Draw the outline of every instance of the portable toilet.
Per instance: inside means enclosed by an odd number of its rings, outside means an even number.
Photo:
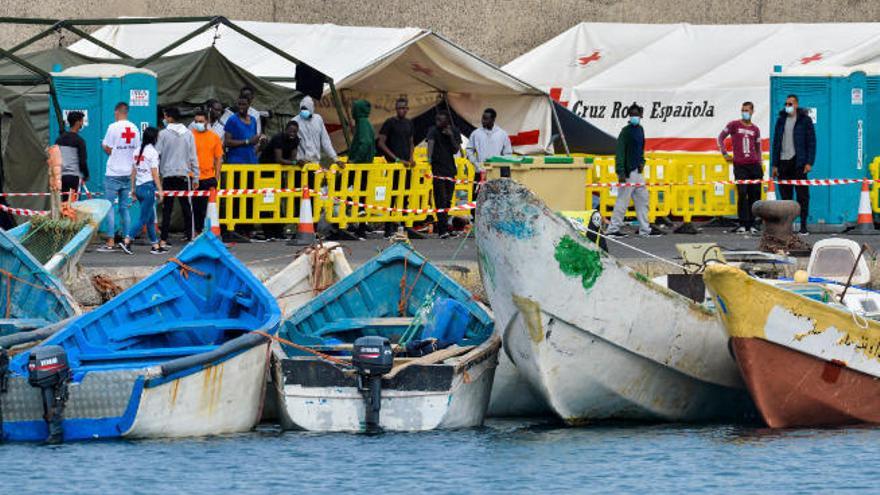
[[[776,122],[789,94],[797,95],[800,108],[807,110],[814,122],[816,135],[816,157],[809,179],[838,178],[863,178],[868,176],[871,152],[868,142],[871,125],[867,91],[869,79],[864,68],[808,65],[785,69],[777,67],[771,77],[771,119],[769,131],[772,149]],[[810,187],[810,200],[808,224],[812,230],[823,232],[840,232],[857,220],[860,186],[853,185]],[[875,94],[880,89],[875,82],[874,87]],[[880,94],[875,99],[880,105]],[[870,143],[871,150],[877,145]]]
[[[141,132],[147,127],[156,125],[157,111],[157,82],[155,73],[146,69],[116,64],[85,64],[51,74],[65,126],[68,113],[79,110],[85,114],[84,125],[80,133],[86,144],[90,178],[86,185],[91,192],[102,192],[106,165],[108,157],[102,147],[103,136],[108,126],[115,121],[114,108],[120,102],[129,103],[129,120],[140,128]],[[50,104],[50,144],[60,135],[54,106]],[[132,218],[137,216],[137,204],[131,210]]]

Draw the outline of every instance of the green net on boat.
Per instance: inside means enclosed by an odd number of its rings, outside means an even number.
[[[65,218],[59,218],[55,219],[48,216],[36,216],[31,219],[31,227],[20,243],[42,264],[48,262],[54,254],[61,250],[76,234],[88,224],[88,219],[76,220]]]

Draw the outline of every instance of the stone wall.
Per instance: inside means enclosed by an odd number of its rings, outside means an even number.
[[[689,23],[863,22],[880,20],[880,1],[874,0],[523,0],[451,0],[439,1],[395,0],[365,0],[357,2],[338,0],[256,0],[249,2],[226,0],[176,2],[148,0],[137,2],[120,2],[116,0],[79,0],[75,2],[60,2],[56,0],[3,0],[0,4],[0,16],[56,18],[79,18],[127,16],[183,16],[224,15],[232,19],[397,27],[414,26],[434,30],[490,61],[501,65],[582,21],[598,22]],[[0,47],[8,48],[37,32],[33,27],[4,27],[0,31]],[[58,42],[57,36],[41,45]],[[67,35],[64,43],[76,39],[71,35]]]

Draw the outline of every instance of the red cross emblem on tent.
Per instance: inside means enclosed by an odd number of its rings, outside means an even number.
[[[597,50],[591,54],[587,56],[581,56],[577,58],[578,65],[582,66],[586,66],[593,62],[598,62],[601,58],[600,52]]]
[[[809,56],[803,57],[800,60],[801,64],[804,65],[822,60],[823,56],[822,53],[818,52],[814,54]]]
[[[563,88],[559,87],[553,87],[549,89],[549,94],[550,98],[557,102],[561,105],[567,108],[569,101],[562,101],[563,93]]]
[[[410,64],[411,68],[412,71],[416,72],[420,72],[428,76],[432,76],[433,74],[433,70],[427,67],[425,67],[420,64],[416,62],[414,62]]]
[[[131,144],[131,142],[137,135],[132,131],[130,127],[126,127],[124,132],[121,135],[122,138],[126,140],[126,144]]]

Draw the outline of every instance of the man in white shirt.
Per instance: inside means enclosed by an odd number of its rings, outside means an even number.
[[[482,171],[485,161],[492,157],[513,154],[512,147],[508,134],[502,129],[494,124],[498,113],[492,108],[487,108],[484,112],[482,118],[482,127],[476,129],[471,133],[466,150],[468,160],[476,167],[477,175]]]
[[[109,156],[106,166],[104,182],[104,190],[105,198],[118,206],[120,216],[122,220],[122,234],[126,237],[130,229],[130,217],[129,213],[131,190],[131,183],[130,179],[134,164],[134,157],[140,146],[140,133],[138,127],[128,120],[129,105],[124,102],[119,102],[115,107],[114,111],[115,121],[108,128],[102,143],[103,149]],[[113,252],[115,244],[115,214],[112,210],[107,219],[109,236],[105,244],[98,248],[97,252]],[[127,245],[124,241],[119,248],[127,250]]]

